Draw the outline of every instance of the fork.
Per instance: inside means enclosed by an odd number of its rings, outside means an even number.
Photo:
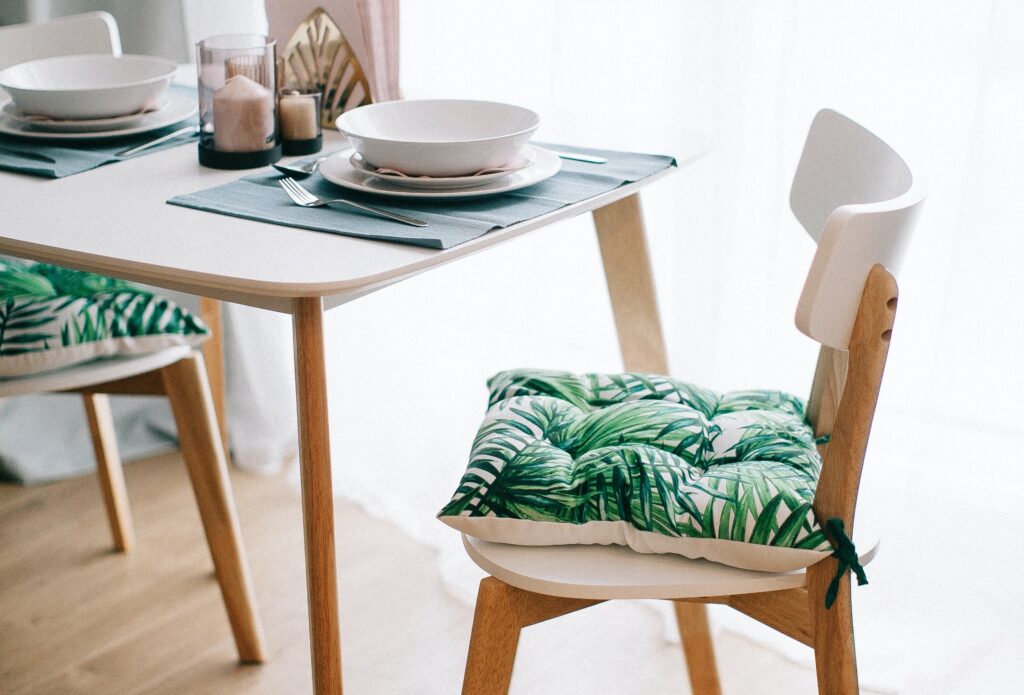
[[[345,199],[324,199],[316,196],[300,185],[297,181],[289,177],[279,180],[280,185],[295,204],[305,207],[319,207],[332,204],[341,204],[409,225],[419,227],[427,227],[428,223],[419,219],[391,212]]]

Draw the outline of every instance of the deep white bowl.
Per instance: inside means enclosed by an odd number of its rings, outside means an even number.
[[[109,118],[141,111],[161,102],[178,65],[174,61],[150,56],[91,54],[41,59],[14,65],[0,72],[0,87],[9,92],[20,113],[63,119]]]
[[[450,177],[469,175],[484,169],[503,166],[514,159],[539,125],[539,116],[531,110],[513,105],[494,102],[446,99],[442,100],[417,100],[385,102],[356,108],[339,116],[335,124],[366,162],[376,167],[394,169],[413,176]]]

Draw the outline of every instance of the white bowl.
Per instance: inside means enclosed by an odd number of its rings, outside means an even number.
[[[21,63],[0,71],[0,87],[9,92],[20,113],[63,119],[107,118],[138,112],[162,101],[177,66],[174,61],[149,56],[96,54],[55,57]]]
[[[539,125],[539,115],[528,109],[504,103],[463,100],[410,100],[386,102],[360,107],[347,112],[337,118],[336,125],[366,162],[376,167],[394,169],[413,176],[450,177],[469,175],[484,169],[503,166],[514,159]]]

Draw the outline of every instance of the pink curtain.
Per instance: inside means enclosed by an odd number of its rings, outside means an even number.
[[[284,0],[265,0],[270,35],[282,46],[288,41],[297,25],[319,6],[331,16],[350,44],[366,74],[374,101],[399,99],[399,0],[321,0],[317,2],[299,2]]]

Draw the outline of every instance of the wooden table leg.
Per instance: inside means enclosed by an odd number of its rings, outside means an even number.
[[[318,695],[340,695],[342,691],[341,656],[337,588],[337,573],[334,540],[334,517],[324,345],[322,300],[318,298],[303,298],[294,300],[293,315],[296,383],[299,431],[301,480],[310,636],[314,691]]]
[[[630,371],[668,374],[667,353],[658,308],[639,195],[635,194],[593,211],[593,215],[625,369]],[[688,654],[707,655],[706,663],[692,666],[718,685],[710,634],[705,630],[691,630],[684,638]],[[700,603],[686,608],[689,624],[706,625],[706,607]]]
[[[668,373],[667,354],[658,309],[641,208],[638,193],[593,211],[594,219],[621,350],[626,370],[664,374]]]

